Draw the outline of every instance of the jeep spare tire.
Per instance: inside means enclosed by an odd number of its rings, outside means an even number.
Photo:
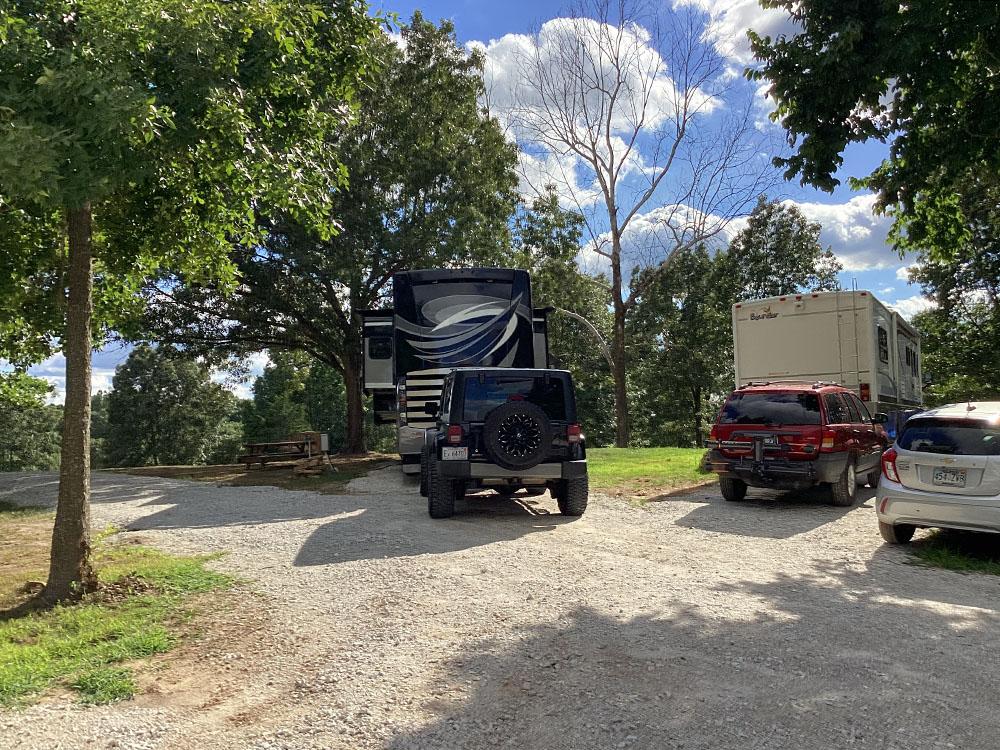
[[[486,417],[483,430],[483,440],[487,454],[499,466],[512,470],[522,470],[537,466],[546,456],[552,444],[552,430],[550,421],[544,411],[536,405],[526,401],[509,401],[492,410]]]

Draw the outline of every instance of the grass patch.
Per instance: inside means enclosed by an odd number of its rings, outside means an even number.
[[[994,534],[981,534],[942,529],[934,532],[926,538],[913,544],[910,550],[921,564],[962,572],[977,572],[1000,576],[1000,542]]]
[[[84,702],[103,703],[132,697],[135,688],[128,662],[169,650],[176,641],[174,629],[195,614],[185,601],[191,595],[225,588],[232,584],[231,577],[206,569],[205,564],[213,556],[177,557],[141,545],[113,546],[103,542],[94,557],[102,590],[79,603],[36,612],[0,623],[0,705],[19,705],[57,685],[75,690]],[[0,539],[16,524],[5,514],[0,516]],[[20,586],[11,590],[9,581],[5,593],[9,604],[16,602]],[[43,515],[41,525],[47,541],[51,526],[51,515]],[[17,531],[22,539],[26,532],[22,523]],[[0,553],[10,556],[11,550],[0,547]]]
[[[208,466],[170,466],[138,467],[107,470],[113,472],[141,476],[150,476],[217,483],[227,486],[269,486],[292,490],[316,491],[325,494],[345,494],[347,483],[372,471],[398,463],[398,457],[385,454],[370,454],[363,456],[340,457],[334,456],[330,458],[336,471],[314,476],[295,476],[293,472],[294,462],[275,462],[262,467],[256,466],[248,471],[243,464]]]
[[[642,448],[636,449],[598,448],[587,450],[589,480],[592,488],[627,496],[647,499],[680,488],[695,486],[711,479],[713,475],[702,470],[701,465],[704,449],[694,448]]]
[[[0,501],[0,520],[5,519],[11,519],[30,518],[48,515],[51,512],[45,508],[34,506],[21,506],[15,505],[6,501]]]

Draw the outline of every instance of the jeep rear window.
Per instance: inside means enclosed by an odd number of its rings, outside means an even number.
[[[523,400],[537,405],[542,408],[550,419],[562,421],[566,420],[566,400],[563,379],[550,377],[547,383],[544,378],[521,378],[497,376],[488,376],[481,380],[475,376],[466,380],[464,392],[464,420],[474,422],[484,421],[489,413],[497,407],[511,400]]]
[[[941,419],[927,418],[909,420],[897,442],[899,447],[906,450],[936,454],[982,456],[1000,456],[1000,427],[986,422],[961,419]]]
[[[723,407],[720,417],[721,424],[792,425],[821,425],[821,417],[819,399],[816,393],[733,393]]]

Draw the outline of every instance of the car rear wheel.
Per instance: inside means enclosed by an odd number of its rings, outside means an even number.
[[[866,475],[867,485],[873,489],[877,488],[881,474],[880,470],[877,470],[870,472]]]
[[[848,460],[847,464],[842,474],[837,481],[831,483],[830,488],[831,501],[833,505],[843,507],[849,507],[853,505],[856,499],[857,483],[857,478],[855,466],[853,460]]]
[[[561,480],[558,484],[555,494],[560,514],[568,516],[582,516],[586,510],[588,503],[588,478],[584,476]]]
[[[739,479],[731,477],[720,477],[719,481],[721,493],[726,501],[733,502],[738,502],[745,499],[747,491],[747,487],[746,483]]]
[[[454,513],[456,500],[464,495],[464,482],[460,480],[456,481],[441,474],[438,467],[438,460],[428,457],[427,463],[428,467],[427,475],[428,491],[428,509],[430,517],[440,519],[451,517]]]
[[[891,544],[906,544],[910,542],[915,532],[915,526],[906,524],[896,524],[886,523],[879,521],[879,529],[882,536],[885,541]]]

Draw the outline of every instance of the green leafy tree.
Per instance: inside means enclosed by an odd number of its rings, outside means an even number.
[[[366,65],[378,24],[357,0],[319,0],[303,3],[286,0],[0,0],[0,230],[8,275],[0,274],[0,343],[19,358],[34,359],[54,336],[67,357],[67,379],[59,493],[49,576],[43,596],[48,601],[69,599],[97,586],[90,562],[89,508],[91,351],[93,331],[135,305],[134,287],[155,268],[171,268],[196,281],[232,276],[228,252],[233,241],[249,245],[261,238],[253,210],[260,205],[278,206],[298,220],[328,228],[331,195],[344,182],[331,138],[349,115],[348,106]]]
[[[236,397],[212,379],[208,366],[166,346],[155,349],[140,344],[116,371],[112,389],[107,398],[107,425],[106,452],[110,464],[120,466],[204,464],[219,442],[221,429],[234,411]]]
[[[51,470],[59,465],[59,453],[61,408],[55,405],[47,404],[46,400],[52,389],[46,381],[19,372],[9,373],[0,373],[0,471]]]
[[[823,247],[819,240],[822,225],[808,220],[796,206],[768,200],[761,196],[746,225],[731,241],[726,254],[728,273],[719,277],[719,282],[734,285],[734,299],[759,299],[803,290],[818,291],[839,289],[838,273],[843,269],[831,249]]]
[[[109,394],[102,390],[91,397],[91,442],[91,468],[104,468],[109,465],[107,455],[108,423],[108,412]]]
[[[331,217],[343,230],[328,239],[282,214],[270,213],[260,219],[266,230],[265,242],[239,246],[230,255],[238,270],[238,293],[228,297],[214,286],[176,290],[161,281],[149,290],[150,310],[145,323],[155,336],[209,352],[245,353],[266,349],[304,352],[332,368],[344,381],[347,407],[344,449],[353,454],[364,450],[360,322],[352,310],[377,307],[385,302],[393,272],[458,264],[502,265],[510,245],[509,221],[516,203],[515,148],[508,143],[497,123],[483,113],[478,102],[484,91],[481,53],[469,53],[457,42],[451,23],[434,26],[417,13],[402,31],[402,45],[383,37],[377,54],[384,62],[381,75],[359,96],[359,119],[335,140],[350,177],[350,188],[332,194]]]
[[[922,334],[923,371],[931,381],[924,393],[930,403],[941,403],[966,400],[995,400],[1000,398],[1000,316],[1000,179],[985,176],[963,183],[959,205],[964,221],[963,238],[954,245],[948,257],[931,251],[923,254],[911,277],[936,304],[936,308],[915,316],[913,321]]]
[[[299,352],[279,352],[272,353],[271,360],[252,387],[253,399],[245,403],[243,420],[245,441],[249,443],[278,441],[287,439],[292,433],[313,429],[305,400],[306,382],[309,376],[310,360],[308,356]]]
[[[652,445],[703,445],[705,422],[711,420],[709,404],[731,385],[732,375],[731,293],[729,260],[724,253],[713,255],[702,245],[675,253],[668,267],[647,286],[631,323],[630,337],[633,341],[635,417],[635,430],[640,441]]]
[[[786,130],[796,153],[776,160],[789,179],[797,176],[804,182],[829,191],[839,183],[834,175],[843,163],[843,152],[849,144],[875,139],[891,143],[889,158],[859,183],[877,192],[879,209],[890,208],[896,215],[895,237],[902,247],[925,248],[930,234],[959,236],[965,223],[954,196],[971,169],[995,174],[1000,165],[1000,151],[996,146],[1000,133],[1000,91],[996,85],[996,51],[1000,46],[1000,4],[973,0],[939,0],[935,2],[843,2],[839,0],[760,0],[763,7],[784,9],[799,27],[796,33],[774,39],[750,33],[754,53],[761,65],[749,75],[770,82],[769,93],[777,105],[773,116]],[[954,248],[949,242],[934,242],[934,254],[945,258]]]
[[[518,212],[514,225],[515,247],[513,266],[531,271],[533,303],[536,307],[555,307],[548,319],[549,353],[554,366],[571,370],[576,388],[578,412],[590,445],[604,445],[613,441],[615,433],[614,395],[608,342],[612,328],[609,296],[606,286],[580,271],[577,261],[584,229],[583,217],[577,212],[561,208],[555,190],[550,188]]]

